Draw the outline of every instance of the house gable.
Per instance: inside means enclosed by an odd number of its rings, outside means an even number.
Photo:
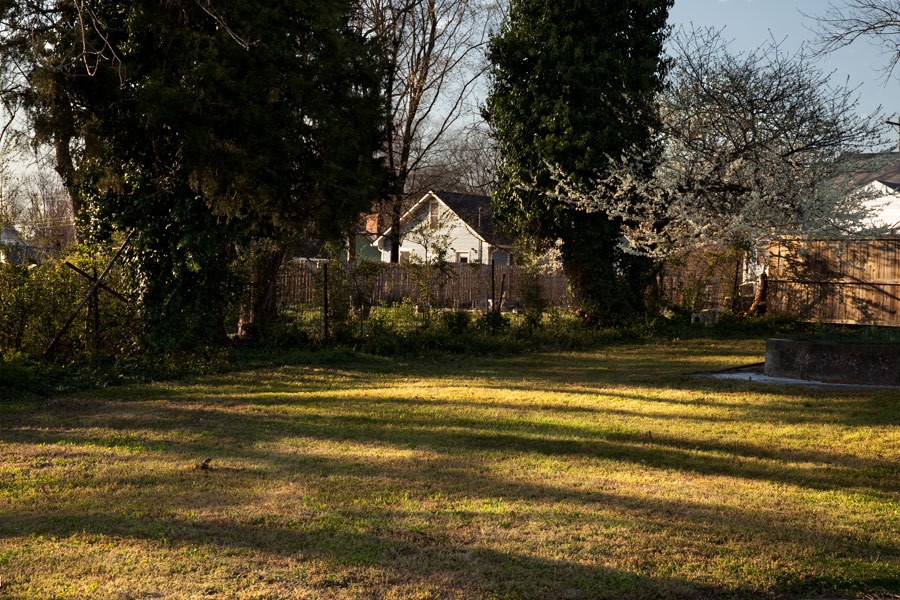
[[[417,255],[423,258],[426,253],[422,245],[414,240],[410,233],[430,220],[433,225],[441,224],[443,235],[449,236],[449,245],[448,260],[452,262],[488,262],[496,246],[477,230],[479,213],[466,209],[480,202],[483,206],[488,202],[488,198],[440,192],[428,192],[405,213],[401,219],[401,260],[405,256]],[[386,262],[390,259],[390,228],[372,243],[382,254],[382,260]],[[508,262],[508,252],[503,254],[503,262]],[[481,219],[483,224],[489,222],[487,215]]]

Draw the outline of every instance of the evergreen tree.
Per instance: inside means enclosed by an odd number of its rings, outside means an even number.
[[[354,5],[348,0],[245,0],[217,5],[203,2],[24,0],[4,6],[3,22],[17,25],[3,32],[1,52],[12,57],[28,78],[27,99],[36,139],[55,148],[58,170],[73,196],[84,233],[97,238],[111,228],[136,231],[134,251],[142,282],[140,292],[151,338],[164,347],[194,342],[221,335],[223,311],[229,288],[229,264],[238,248],[246,248],[261,238],[283,242],[299,235],[337,236],[368,205],[380,172],[375,156],[383,114],[379,59],[349,23]]]
[[[650,146],[650,132],[655,122],[654,99],[661,89],[666,65],[662,57],[668,12],[673,0],[512,0],[507,20],[499,33],[491,41],[488,55],[492,63],[492,86],[485,111],[501,150],[497,185],[493,197],[495,213],[513,235],[544,246],[559,242],[564,268],[589,321],[615,322],[642,308],[648,260],[623,253],[620,247],[621,221],[599,213],[588,213],[553,194],[552,169],[560,169],[576,180],[588,181],[607,168],[610,157],[616,158],[628,148]]]

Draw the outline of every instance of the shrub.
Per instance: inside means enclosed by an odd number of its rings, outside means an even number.
[[[440,313],[441,326],[452,334],[457,335],[463,334],[470,326],[472,318],[472,312],[463,310],[456,310],[452,311],[447,311]]]
[[[490,310],[482,314],[478,319],[476,325],[481,332],[496,333],[509,328],[510,324],[509,318],[498,311]]]
[[[549,303],[545,298],[538,273],[534,270],[530,270],[523,276],[521,284],[521,303],[524,319],[525,326],[534,329],[542,324],[544,312],[548,309]]]
[[[29,357],[39,357],[61,329],[92,284],[65,264],[66,260],[88,274],[101,273],[111,257],[103,249],[75,246],[59,259],[48,259],[39,265],[29,267],[7,264],[0,265],[0,353],[20,352]],[[138,314],[134,302],[123,302],[106,291],[98,289],[94,300],[84,307],[55,348],[54,357],[68,357],[87,351],[118,355],[135,350],[138,330]],[[105,285],[128,296],[128,291],[133,287],[127,268],[119,266],[111,271],[104,281]]]
[[[32,387],[35,380],[36,372],[36,367],[32,364],[19,352],[11,352],[0,357],[0,388],[5,388],[17,390]]]

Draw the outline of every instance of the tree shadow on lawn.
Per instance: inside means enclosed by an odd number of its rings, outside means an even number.
[[[734,418],[738,421],[750,416],[761,422],[822,423],[868,426],[900,425],[900,390],[886,389],[834,389],[795,385],[770,385],[745,381],[728,381],[696,377],[695,373],[748,364],[746,360],[734,360],[734,353],[727,353],[727,361],[716,364],[699,364],[693,359],[676,354],[666,354],[636,365],[633,356],[596,353],[559,355],[545,366],[529,362],[529,358],[486,361],[473,368],[473,376],[478,378],[477,386],[503,390],[512,390],[548,396],[570,396],[601,404],[604,397],[636,400],[663,405],[738,408],[742,413]],[[671,392],[689,393],[692,399],[671,398]],[[747,396],[767,399],[765,403],[740,401]],[[464,386],[466,379],[450,379]],[[715,397],[723,395],[734,400],[725,400]],[[645,389],[648,393],[637,393],[635,389]],[[757,361],[762,359],[759,355],[750,354]]]
[[[28,534],[61,536],[82,531],[188,542],[196,538],[224,546],[251,547],[274,553],[308,553],[352,565],[368,562],[425,580],[450,568],[500,597],[628,597],[627,589],[636,597],[767,597],[769,592],[709,587],[679,579],[500,552],[488,548],[435,542],[404,526],[390,508],[369,509],[371,531],[296,530],[281,523],[256,525],[232,521],[201,525],[168,516],[172,509],[251,505],[269,480],[299,477],[319,495],[334,496],[339,511],[346,511],[332,478],[374,481],[358,493],[369,494],[373,486],[425,495],[440,491],[452,498],[502,498],[534,505],[536,514],[554,504],[572,504],[584,523],[603,510],[625,516],[640,535],[642,527],[671,532],[685,547],[670,550],[696,556],[717,556],[717,541],[738,539],[774,558],[806,557],[780,571],[779,591],[872,590],[900,585],[883,574],[898,563],[898,544],[880,541],[857,528],[826,529],[823,524],[757,509],[630,494],[609,483],[598,489],[554,486],[492,473],[490,464],[538,456],[562,460],[573,458],[620,462],[633,467],[742,479],[770,484],[852,492],[875,502],[896,503],[900,480],[897,462],[838,452],[808,450],[786,441],[783,448],[745,442],[701,439],[666,432],[666,421],[697,422],[692,415],[628,412],[604,407],[600,398],[591,406],[558,402],[529,404],[395,396],[362,397],[364,390],[385,381],[368,372],[343,380],[350,368],[309,375],[309,367],[289,367],[274,376],[237,373],[170,387],[143,386],[123,402],[117,399],[65,400],[53,407],[16,414],[0,430],[0,440],[11,443],[79,444],[115,447],[120,436],[129,436],[147,452],[118,459],[125,463],[143,460],[147,453],[186,465],[177,482],[157,474],[122,474],[123,468],[83,483],[84,487],[118,485],[110,501],[140,505],[142,493],[170,512],[160,518],[101,514],[60,505],[39,515],[16,510],[0,516],[3,537]],[[755,393],[756,386],[672,377],[672,363],[651,378],[649,395],[608,389],[621,383],[625,363],[610,371],[598,371],[595,358],[580,355],[560,373],[549,367],[534,368],[527,358],[478,364],[479,385],[534,390],[535,384],[568,395],[631,397],[648,403],[738,409],[735,422],[880,425],[897,423],[895,395],[765,390],[771,401],[750,405],[711,396]],[[352,458],[304,455],[302,447],[286,452],[293,439],[338,444],[345,442],[437,456],[427,460]],[[408,384],[415,378],[441,377],[440,388],[466,385],[455,365],[411,365],[407,374],[392,374],[386,382]],[[867,575],[841,577],[837,567],[811,571],[809,551],[868,565]],[[661,421],[653,435],[603,423],[603,418],[643,416]],[[213,470],[202,475],[207,487],[191,493],[178,493],[184,479],[201,476],[192,465],[206,457],[214,457]],[[548,412],[580,418],[596,415],[597,424],[545,423],[534,417],[544,404]],[[217,466],[233,458],[259,465],[259,470],[237,471]],[[690,390],[693,399],[666,397],[672,391]],[[175,430],[187,433],[185,440],[166,436]],[[445,554],[463,558],[442,563]],[[377,530],[386,521],[395,531]]]
[[[185,464],[185,471],[173,480],[171,474],[122,474],[122,470],[84,480],[84,488],[115,489],[97,504],[98,513],[59,508],[34,514],[16,510],[0,516],[0,530],[5,537],[29,534],[63,536],[83,531],[113,535],[251,547],[274,553],[297,552],[328,557],[350,566],[368,561],[386,569],[400,569],[424,580],[448,569],[461,571],[500,596],[545,597],[628,597],[627,589],[636,597],[767,596],[760,590],[724,590],[685,581],[563,561],[549,561],[522,554],[508,554],[485,548],[436,544],[397,522],[393,508],[370,508],[361,519],[371,525],[386,522],[397,531],[365,533],[337,529],[298,531],[277,523],[256,526],[234,521],[202,525],[167,516],[174,510],[251,506],[271,480],[300,478],[321,497],[333,496],[339,511],[346,511],[346,489],[336,493],[332,477],[371,481],[376,489],[409,491],[416,497],[443,491],[450,499],[478,497],[496,498],[533,504],[537,513],[556,504],[571,504],[586,524],[606,510],[630,520],[637,532],[648,528],[668,531],[687,547],[676,549],[692,556],[715,554],[716,541],[738,539],[763,549],[776,548],[784,555],[806,555],[810,550],[872,565],[868,578],[848,582],[857,589],[873,590],[886,585],[884,570],[898,563],[899,546],[869,538],[857,530],[827,530],[821,525],[760,510],[625,493],[610,482],[599,489],[563,487],[495,475],[489,469],[491,459],[514,460],[536,455],[562,459],[573,457],[620,461],[645,467],[804,486],[818,490],[847,489],[896,501],[897,483],[882,473],[893,465],[886,461],[867,461],[851,455],[832,455],[831,459],[848,468],[828,469],[785,461],[772,466],[743,461],[736,454],[779,460],[778,452],[752,445],[709,444],[700,450],[733,456],[710,456],[696,452],[697,441],[672,437],[652,440],[620,431],[552,424],[536,431],[516,431],[517,425],[468,416],[434,420],[422,415],[399,422],[387,415],[281,415],[228,412],[240,405],[240,397],[225,406],[211,400],[204,409],[173,403],[113,403],[93,405],[105,411],[87,416],[96,433],[78,428],[24,428],[0,431],[0,439],[15,443],[109,445],[109,429],[131,436],[150,453]],[[278,450],[278,444],[301,438],[329,442],[353,442],[373,447],[421,450],[438,458],[419,461],[403,458],[379,459],[362,455],[348,459]],[[785,570],[782,591],[795,588],[806,592],[834,588],[834,573],[807,574]],[[106,513],[110,504],[134,505],[143,502],[166,509],[163,518]],[[191,440],[160,440],[157,434],[175,429],[199,433],[213,431]],[[240,471],[217,466],[232,457],[260,466],[258,470]],[[213,455],[215,467],[207,474],[192,469],[196,459]],[[188,493],[179,492],[186,480],[200,477],[207,487]],[[478,557],[474,564],[441,562],[446,554]],[[522,573],[540,573],[540,588]],[[405,399],[389,398],[388,413]],[[371,486],[359,486],[361,495],[377,493]],[[142,461],[143,453],[122,460]],[[859,469],[880,473],[860,476]],[[137,409],[147,414],[130,416]],[[426,512],[426,518],[442,518]]]
[[[461,360],[378,363],[378,373],[371,372],[372,365],[286,367],[262,372],[241,372],[200,378],[180,384],[132,386],[129,399],[161,400],[214,399],[224,403],[282,404],[288,395],[293,405],[333,403],[339,400],[327,396],[315,397],[314,392],[364,394],[375,391],[383,384],[410,384],[421,378],[439,389],[470,387],[477,378],[476,387],[523,392],[550,397],[563,396],[593,404],[611,414],[602,404],[606,398],[641,401],[664,406],[738,409],[740,413],[729,417],[673,415],[678,418],[715,422],[745,422],[802,424],[813,423],[870,426],[900,425],[900,390],[840,390],[805,387],[800,385],[776,386],[740,381],[725,381],[689,376],[710,365],[698,365],[691,348],[660,347],[660,355],[636,364],[635,355],[647,354],[646,347],[613,348],[606,351],[543,355],[481,360],[474,364]],[[759,354],[731,349],[712,351],[712,357],[726,361],[726,367],[745,363],[744,354],[759,360]],[[576,411],[591,408],[550,401],[551,410]],[[105,390],[101,397],[117,398],[119,389]],[[747,396],[765,399],[765,403],[746,401]],[[673,392],[687,393],[691,398],[672,397]],[[528,406],[512,405],[522,410]]]
[[[619,462],[649,468],[712,476],[722,476],[822,490],[839,489],[891,497],[900,491],[900,466],[894,460],[863,458],[852,454],[798,449],[781,450],[757,444],[711,441],[658,433],[654,436],[612,428],[520,421],[506,422],[495,417],[407,415],[400,420],[389,414],[301,414],[279,415],[230,412],[212,402],[208,408],[192,408],[173,405],[149,407],[143,415],[135,416],[119,409],[90,422],[104,431],[91,434],[72,428],[8,429],[0,434],[0,439],[12,443],[70,444],[115,447],[121,439],[105,431],[127,432],[130,442],[153,451],[177,455],[187,465],[208,455],[253,457],[261,461],[270,458],[270,450],[254,450],[255,446],[298,438],[335,442],[351,442],[407,449],[411,448],[460,457],[466,454],[490,452],[500,459],[536,455],[565,459],[575,457]],[[180,442],[158,438],[175,429],[192,434],[197,440]],[[410,407],[403,398],[393,398],[389,405]],[[371,403],[360,403],[360,410],[372,409]]]
[[[242,396],[225,400],[219,397],[200,407],[167,401],[161,405],[134,406],[126,412],[119,403],[97,404],[93,412],[69,417],[55,429],[45,422],[40,429],[10,427],[0,431],[0,439],[6,442],[114,446],[120,443],[116,435],[79,433],[79,423],[125,433],[147,449],[181,453],[185,460],[202,459],[204,453],[233,451],[239,453],[256,444],[296,437],[333,441],[349,441],[456,454],[486,451],[513,455],[534,454],[552,457],[585,457],[703,475],[722,476],[805,487],[817,490],[843,489],[884,494],[900,493],[900,464],[891,459],[864,458],[848,453],[696,438],[667,433],[663,422],[655,432],[629,430],[615,424],[579,425],[491,415],[445,413],[435,414],[400,414],[423,403],[400,397],[341,402],[338,413],[293,412],[279,415],[231,410],[241,407]],[[173,431],[186,432],[201,439],[190,444],[158,439]],[[460,406],[455,401],[428,400],[428,409]],[[300,405],[329,406],[326,396],[318,401],[305,397]],[[296,408],[292,398],[284,398],[281,406]],[[781,412],[771,420],[775,424],[783,419]],[[156,432],[152,437],[139,432]]]
[[[402,490],[422,500],[438,491],[449,499],[500,498],[508,502],[524,501],[550,511],[560,504],[573,504],[586,520],[597,519],[600,525],[606,518],[597,515],[609,507],[618,515],[658,527],[678,530],[679,537],[704,535],[719,540],[752,532],[756,542],[766,545],[796,545],[814,549],[840,551],[842,555],[860,558],[900,559],[900,543],[883,543],[847,530],[830,531],[800,515],[794,520],[787,520],[767,510],[737,508],[708,501],[697,501],[640,495],[619,489],[614,480],[596,481],[576,487],[543,483],[496,474],[477,457],[462,461],[458,455],[440,455],[424,460],[407,457],[396,457],[374,461],[363,456],[357,459],[268,450],[246,449],[220,458],[240,458],[265,467],[252,469],[221,467],[221,459],[208,471],[201,473],[187,469],[176,473],[94,476],[87,486],[114,486],[125,490],[126,497],[136,490],[156,489],[162,506],[166,502],[165,487],[179,488],[186,484],[207,488],[205,494],[190,494],[175,502],[175,508],[190,510],[246,505],[251,506],[263,495],[266,484],[283,477],[301,476],[312,497],[326,499],[332,496],[343,505],[348,503],[342,480],[367,481],[373,485],[360,485],[360,491],[370,502],[380,494]],[[373,510],[380,515],[372,520],[380,522],[392,513],[386,500],[383,507]],[[0,524],[0,532],[8,527]]]
[[[175,546],[182,545],[210,544],[222,548],[245,549],[297,560],[327,559],[341,564],[328,586],[340,586],[359,578],[353,571],[374,567],[390,573],[390,577],[378,576],[378,583],[404,584],[417,591],[430,581],[444,585],[451,580],[467,595],[509,598],[719,598],[722,592],[712,586],[676,578],[652,577],[606,567],[561,560],[549,560],[522,553],[499,551],[475,545],[463,546],[420,532],[401,530],[346,531],[332,527],[304,528],[236,523],[223,524],[171,518],[157,519],[63,512],[30,522],[28,527],[34,535],[63,537],[81,533],[144,539]]]
[[[723,389],[683,388],[695,392],[691,398],[666,397],[663,392],[680,391],[669,388],[645,394],[603,388],[595,391],[560,391],[555,398],[526,402],[515,402],[481,398],[469,399],[453,399],[416,396],[409,398],[368,397],[366,401],[374,405],[394,404],[398,409],[415,407],[424,410],[435,407],[453,406],[459,409],[506,410],[512,415],[528,416],[557,414],[575,418],[619,417],[692,422],[698,426],[735,423],[809,425],[891,426],[900,424],[900,394],[896,397],[875,392],[826,394],[818,390],[812,394],[798,394],[796,398],[776,399],[785,396],[759,384],[742,385],[738,382]],[[651,405],[655,410],[630,409],[611,406],[622,400],[634,400]],[[724,408],[728,413],[720,416],[708,412]],[[700,408],[708,411],[701,414],[686,411]],[[757,402],[746,401],[748,395],[756,396]],[[283,403],[285,398],[271,400],[273,404]],[[726,401],[722,397],[735,399]]]
[[[334,559],[346,567],[376,566],[422,582],[439,574],[460,573],[477,586],[505,597],[547,598],[564,597],[669,597],[673,598],[770,597],[774,590],[718,587],[672,577],[663,577],[562,560],[547,560],[519,552],[502,552],[477,545],[453,543],[451,535],[469,518],[492,518],[467,509],[442,512],[398,509],[389,505],[356,507],[345,496],[328,503],[337,486],[346,492],[347,480],[332,482],[332,476],[378,479],[379,489],[364,488],[372,498],[383,490],[405,490],[414,499],[441,491],[450,503],[457,499],[494,498],[534,505],[535,519],[554,512],[554,504],[573,504],[579,523],[599,530],[611,518],[628,526],[615,535],[645,535],[647,531],[666,531],[685,546],[669,551],[671,561],[681,556],[714,558],[717,543],[736,543],[744,556],[776,550],[773,556],[790,566],[782,575],[778,592],[809,592],[835,588],[835,574],[825,569],[816,576],[790,565],[792,552],[807,557],[811,549],[823,556],[839,556],[849,564],[869,562],[872,566],[861,579],[843,581],[853,589],[875,590],[890,584],[890,567],[898,563],[898,545],[873,541],[842,531],[827,531],[813,524],[784,523],[764,512],[705,503],[628,495],[614,491],[574,489],[499,477],[487,472],[473,472],[453,456],[424,464],[406,460],[371,463],[277,452],[247,451],[245,457],[270,462],[271,471],[252,473],[219,469],[202,475],[209,488],[202,498],[171,493],[168,501],[152,504],[151,514],[129,515],[107,509],[111,505],[145,502],[144,491],[159,484],[179,486],[170,476],[140,475],[115,478],[124,493],[105,499],[93,510],[58,509],[29,514],[22,510],[0,515],[0,537],[28,535],[63,538],[81,533],[160,541],[171,544],[203,544],[251,549],[273,554]],[[291,522],[291,515],[263,516],[258,523],[219,518],[209,522],[177,518],[171,514],[225,505],[254,507],[254,490],[280,473],[302,479],[323,502],[320,514],[307,522]],[[412,516],[433,526],[424,532],[402,522]],[[543,544],[553,543],[552,535],[540,535]],[[638,544],[635,551],[661,552]],[[652,561],[642,570],[653,572]],[[518,517],[498,515],[497,519]]]

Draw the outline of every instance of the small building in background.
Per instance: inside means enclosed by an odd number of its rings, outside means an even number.
[[[860,170],[851,178],[852,186],[870,196],[862,202],[872,211],[870,225],[887,229],[886,233],[875,238],[822,239],[816,240],[799,239],[782,241],[769,246],[767,308],[769,312],[822,323],[900,327],[900,154],[892,152],[857,155],[852,158],[860,163]]]
[[[885,227],[891,230],[890,235],[900,235],[900,154],[893,152],[853,155],[852,160],[858,163],[858,172],[850,178],[851,188],[867,195],[862,204],[872,212],[871,222],[865,224],[880,227]]]
[[[354,260],[367,260],[377,262],[381,260],[381,254],[373,245],[374,242],[381,234],[383,230],[383,215],[376,213],[372,213],[364,216],[360,222],[361,227],[354,239],[355,247]],[[345,250],[342,259],[349,259],[349,253]]]
[[[5,224],[0,229],[0,263],[18,264],[23,265],[34,264],[40,262],[41,253],[38,248],[29,245],[25,239],[13,225]]]
[[[429,191],[401,217],[401,246],[399,250],[400,262],[409,262],[413,256],[423,261],[428,253],[422,237],[440,238],[447,246],[447,260],[451,263],[472,263],[506,265],[511,264],[513,260],[511,243],[495,229],[489,197],[477,195]],[[387,228],[371,244],[378,251],[381,262],[390,262],[391,250],[391,228]]]

